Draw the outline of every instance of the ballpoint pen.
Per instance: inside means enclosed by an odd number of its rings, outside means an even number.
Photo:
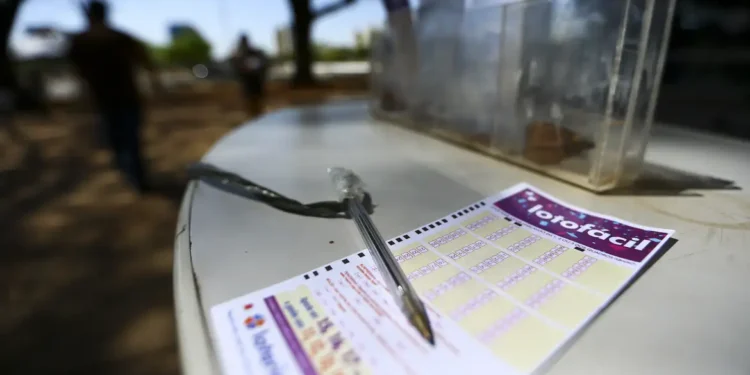
[[[412,286],[372,221],[362,202],[366,196],[363,182],[350,170],[342,168],[330,168],[328,171],[338,192],[341,199],[346,203],[349,215],[356,224],[358,230],[372,256],[375,260],[378,268],[389,291],[409,322],[431,346],[436,344],[433,331],[423,303]]]

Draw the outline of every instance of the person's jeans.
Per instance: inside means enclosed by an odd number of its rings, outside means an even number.
[[[131,184],[132,184],[141,191],[146,190],[145,171],[144,164],[141,152],[140,131],[142,123],[142,113],[139,107],[135,107],[112,108],[102,108],[101,113],[104,131],[107,140],[114,153],[115,161],[116,166],[125,174]]]
[[[263,112],[264,102],[265,86],[264,77],[260,75],[249,75],[241,77],[241,83],[245,100],[245,103],[248,114],[252,116],[258,116]]]

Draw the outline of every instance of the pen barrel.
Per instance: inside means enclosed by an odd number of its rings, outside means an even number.
[[[386,285],[396,301],[401,305],[404,298],[414,299],[418,298],[415,292],[411,286],[408,279],[401,269],[396,259],[393,255],[377,229],[372,222],[360,199],[347,199],[349,212],[359,231],[367,247],[376,263]]]
[[[435,338],[423,303],[412,286],[374,224],[362,203],[361,198],[355,197],[346,199],[351,218],[355,222],[366,245],[377,265],[385,284],[404,315],[412,326],[430,343],[434,346]]]

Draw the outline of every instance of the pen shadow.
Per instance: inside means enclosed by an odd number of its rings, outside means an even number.
[[[613,298],[598,312],[597,316],[603,314],[628,290],[638,281],[640,277],[662,258],[679,240],[675,238],[669,238],[664,245],[634,276],[632,282],[627,284],[622,290],[615,294]],[[555,355],[542,365],[537,371],[533,372],[533,375],[540,375],[549,372],[556,363],[565,356],[568,351],[590,328],[597,319],[592,319],[578,330],[577,333],[566,342]]]

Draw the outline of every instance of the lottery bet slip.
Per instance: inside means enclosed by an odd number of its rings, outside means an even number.
[[[217,305],[211,308],[212,336],[224,375],[336,374],[530,374],[544,367],[632,281],[649,260],[663,249],[675,231],[648,227],[571,206],[527,184],[520,184],[387,241],[396,259],[426,304],[437,340],[435,347],[428,345],[406,320],[386,290],[370,253],[364,250],[285,281]]]

